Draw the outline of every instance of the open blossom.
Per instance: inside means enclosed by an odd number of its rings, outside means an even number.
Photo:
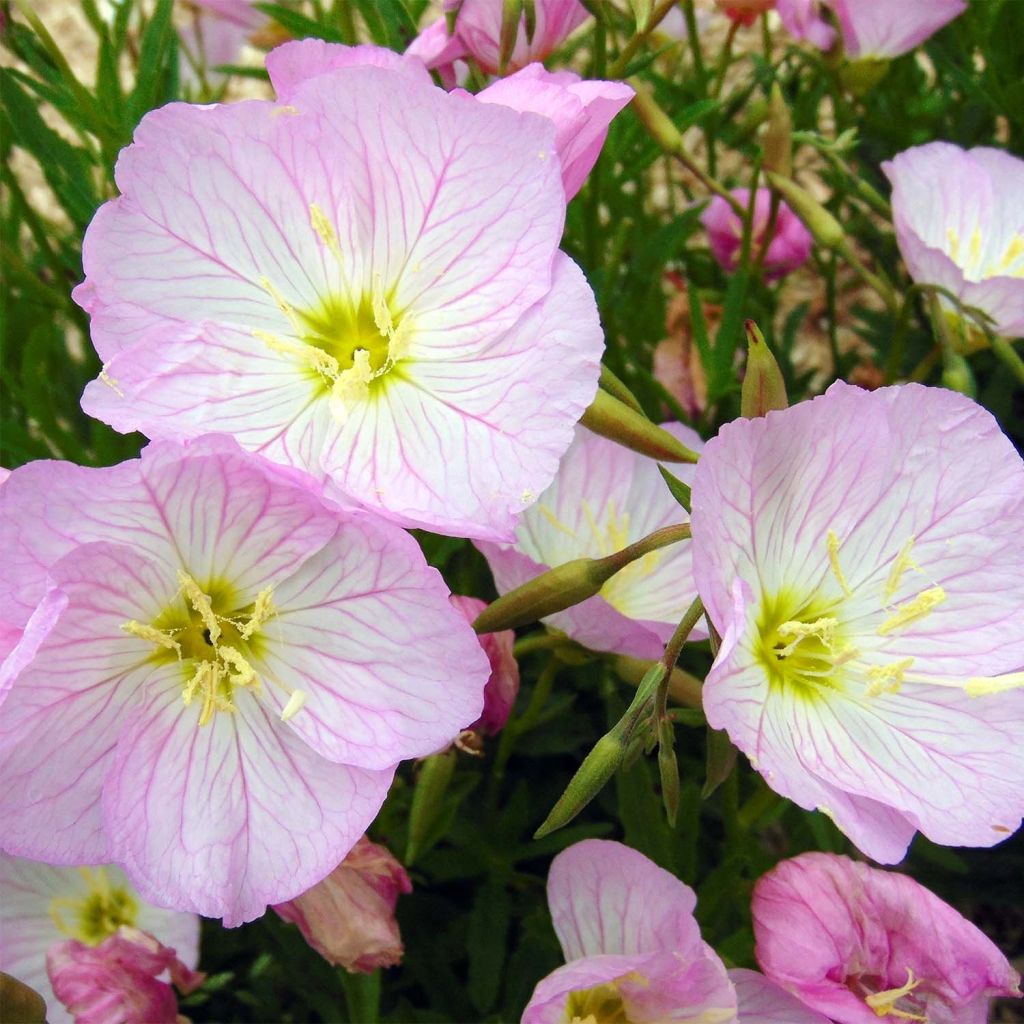
[[[813,241],[807,229],[784,201],[779,204],[776,220],[770,238],[766,237],[770,222],[771,193],[769,189],[758,189],[754,205],[751,247],[751,259],[755,259],[762,248],[768,244],[763,265],[766,279],[770,281],[778,279],[802,265],[810,257]],[[721,267],[730,273],[737,268],[741,254],[743,230],[743,221],[724,198],[715,195],[701,216],[701,222],[708,233],[712,254]],[[750,198],[749,189],[734,189],[732,194],[745,208]]]
[[[736,1024],[737,996],[719,957],[702,939],[693,914],[697,898],[689,887],[636,851],[617,842],[585,839],[563,851],[552,862],[547,885],[548,901],[555,930],[567,962],[538,984],[522,1018],[522,1024],[562,1024],[567,1021],[629,1021],[635,1024],[659,1024],[666,1021],[693,1024]]]
[[[296,59],[267,62],[286,78],[285,105],[259,101],[203,107],[175,103],[146,115],[116,166],[121,196],[100,208],[83,246],[86,280],[74,295],[91,314],[91,334],[106,371],[86,389],[82,407],[118,428],[171,439],[224,431],[274,462],[306,471],[347,499],[401,523],[445,532],[506,539],[518,514],[551,481],[573,426],[594,395],[603,340],[593,295],[577,266],[558,250],[566,202],[553,121],[437,89],[420,63],[371,47],[331,50],[333,69],[296,82],[298,50],[285,49]]]
[[[839,1024],[875,1024],[879,1022],[926,1021],[930,1024],[986,1024],[991,997],[1019,995],[1020,977],[991,941],[975,926],[913,879],[832,854],[808,853],[779,864],[756,883],[752,903],[757,958],[766,975]]]
[[[0,670],[9,688],[0,718],[0,845],[9,852],[57,863],[120,862],[144,898],[238,924],[311,887],[339,863],[378,812],[400,759],[428,755],[479,716],[489,667],[474,633],[448,602],[448,590],[407,533],[372,516],[342,513],[325,505],[304,480],[243,453],[231,439],[211,437],[190,444],[154,443],[137,459],[103,470],[42,461],[16,470],[0,491],[0,514],[8,550],[0,571],[0,619],[21,624],[25,633]]]
[[[787,32],[796,39],[806,41],[821,50],[829,50],[835,42],[836,32],[831,23],[824,17],[823,10],[827,0],[778,0],[776,9],[780,19]]]
[[[457,59],[469,56],[488,74],[499,73],[504,0],[462,0],[449,6],[456,8],[454,31],[450,36],[444,17],[435,21],[415,39],[406,52],[421,59],[430,68],[450,66]],[[528,36],[525,13],[520,15],[516,39],[505,71],[511,73],[535,61],[542,61],[566,39],[569,34],[587,18],[587,11],[578,0],[534,0],[535,24],[532,39]]]
[[[186,968],[194,968],[198,960],[199,920],[195,915],[157,908],[142,901],[120,869],[114,866],[81,868],[58,867],[0,854],[0,969],[35,989],[46,999],[49,1024],[69,1024],[72,1018],[52,990],[47,972],[47,953],[71,940],[87,950],[96,947],[125,927],[139,930],[175,952],[174,960]]]
[[[113,934],[94,946],[70,938],[57,944],[47,952],[47,969],[54,994],[73,1016],[76,1024],[121,1024],[125,1022],[144,1022],[148,1024],[178,1024],[176,991],[185,996],[200,986],[206,975],[191,970],[179,959],[174,949],[165,946],[151,935],[123,924]]]
[[[579,426],[575,441],[564,457],[555,480],[520,520],[513,545],[478,543],[492,570],[499,593],[506,593],[548,569],[582,557],[606,557],[660,528],[686,522],[688,517],[667,488],[655,462]],[[647,659],[657,658],[695,595],[689,543],[685,541],[645,554],[614,575],[598,594],[566,610],[547,617],[544,622],[592,650],[612,652]],[[692,449],[699,451],[704,444],[694,430],[671,422],[662,426]],[[687,484],[693,477],[693,466],[672,466],[672,471]]]
[[[917,283],[940,285],[955,294],[965,305],[977,307],[992,318],[996,332],[1011,337],[1024,336],[1024,160],[997,149],[982,147],[966,150],[946,142],[934,142],[906,150],[882,166],[892,185],[892,209],[899,247],[910,274]]]
[[[297,925],[306,941],[327,960],[350,971],[368,972],[400,963],[403,947],[394,911],[399,895],[411,892],[412,884],[404,869],[387,848],[373,842],[363,836],[336,869],[306,892],[287,902],[273,908],[283,919]]]
[[[706,447],[692,483],[694,570],[699,594],[724,642],[704,686],[704,707],[710,725],[725,730],[773,788],[806,809],[821,808],[868,856],[889,863],[900,860],[915,830],[948,845],[993,846],[1018,828],[1024,808],[1024,673],[1019,672],[1024,641],[1024,553],[1019,538],[1024,505],[1024,464],[989,413],[959,394],[913,384],[868,392],[837,382],[822,396],[759,419],[730,422]]]
[[[482,716],[469,728],[493,736],[504,727],[519,691],[520,679],[518,664],[513,653],[515,635],[512,630],[503,630],[495,632],[480,634],[478,639],[490,662],[491,674],[484,691],[484,708]],[[471,624],[487,606],[484,601],[470,596],[452,595],[451,602],[465,617]]]

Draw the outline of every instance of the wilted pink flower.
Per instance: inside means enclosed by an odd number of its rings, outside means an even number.
[[[471,56],[486,74],[499,73],[501,29],[505,0],[463,0],[457,6],[454,33],[449,37],[444,18],[433,23],[415,39],[406,52],[422,59],[428,68],[442,68],[450,66],[455,59]],[[532,39],[528,38],[525,15],[521,14],[515,43],[505,71],[511,73],[535,61],[542,61],[566,39],[569,34],[587,18],[587,11],[578,0],[534,0],[535,27]]]
[[[305,470],[346,497],[403,524],[466,535],[508,539],[519,511],[552,479],[575,423],[594,395],[603,340],[592,292],[576,265],[558,250],[566,202],[552,121],[437,89],[420,63],[372,48],[299,46],[267,61],[287,105],[256,101],[208,107],[173,104],[146,115],[117,164],[117,181],[124,195],[101,208],[86,234],[84,260],[87,278],[75,296],[92,313],[92,338],[107,367],[85,392],[83,407],[118,428],[173,439],[222,430],[276,463]],[[294,84],[301,56],[327,53],[335,68]]]
[[[325,959],[350,971],[368,972],[398,964],[403,954],[403,945],[394,914],[398,896],[412,891],[412,884],[403,867],[385,847],[375,843],[363,836],[340,864],[324,879],[291,901],[274,906],[274,910],[285,920],[297,925],[306,941]]]
[[[479,716],[489,665],[471,629],[448,602],[448,590],[407,533],[375,518],[331,510],[300,477],[245,454],[230,439],[211,437],[190,444],[154,443],[137,459],[103,470],[42,461],[16,470],[0,491],[6,548],[0,571],[0,618],[24,622],[24,635],[0,670],[12,682],[0,718],[0,842],[8,852],[59,863],[120,862],[144,898],[238,924],[306,890],[340,862],[379,810],[398,760],[428,755]]]
[[[909,272],[917,283],[942,286],[958,296],[964,304],[979,308],[993,319],[996,332],[1011,337],[1024,336],[1024,160],[997,149],[980,147],[966,151],[950,143],[935,142],[906,150],[882,166],[893,186],[892,205],[898,243]]]
[[[178,957],[175,950],[165,946],[151,935],[123,924],[111,935],[94,947],[71,938],[57,944],[47,952],[47,970],[54,994],[73,1016],[76,1024],[121,1024],[135,1022],[147,1024],[175,1024],[179,1021],[175,989],[185,996],[198,988],[205,976],[188,968]],[[159,980],[166,973],[170,980]]]
[[[801,266],[809,257],[813,243],[810,233],[785,202],[780,202],[771,239],[766,239],[770,218],[771,193],[769,189],[758,189],[754,205],[750,258],[754,260],[764,245],[768,246],[763,265],[766,279],[773,282]],[[701,222],[707,231],[712,255],[724,270],[731,272],[737,268],[741,255],[743,224],[741,219],[724,198],[715,195],[701,216]],[[745,207],[749,204],[750,194],[748,189],[740,188],[732,191],[732,195]]]
[[[521,519],[512,545],[481,542],[477,545],[489,562],[499,593],[506,593],[547,569],[581,557],[604,557],[663,527],[687,522],[687,514],[671,495],[654,461],[579,427],[575,441],[564,457],[555,480]],[[645,554],[611,578],[597,595],[566,610],[547,617],[544,621],[590,649],[650,659],[659,657],[683,614],[695,596],[688,541]],[[698,450],[704,445],[693,429],[672,423],[662,425],[691,449]],[[671,470],[685,482],[691,481],[694,467],[673,465]]]
[[[567,962],[538,984],[522,1018],[522,1024],[562,1024],[566,1021],[629,1021],[635,1024],[655,1024],[666,1021],[736,1024],[736,994],[719,957],[701,938],[693,913],[697,898],[689,887],[636,851],[611,840],[584,840],[563,851],[552,862],[547,885],[548,901],[555,930]]]
[[[1020,527],[1024,506],[1024,464],[989,413],[960,394],[913,384],[869,392],[836,382],[825,395],[764,417],[728,423],[706,447],[692,485],[694,571],[698,590],[724,642],[704,687],[703,701],[709,724],[726,731],[773,788],[806,809],[821,808],[868,855],[885,863],[900,860],[916,829],[942,845],[992,846],[1017,829],[1024,809],[1024,673],[1019,672],[1024,641],[1024,555]]]
[[[199,919],[194,915],[161,909],[145,903],[134,891],[121,869],[113,866],[82,868],[58,867],[0,854],[0,969],[37,990],[47,1002],[47,1018],[51,1024],[68,1024],[72,1019],[53,992],[47,973],[47,951],[71,939],[87,948],[98,946],[125,926],[145,932],[172,949],[186,968],[194,968],[198,961]]]
[[[926,1021],[930,1024],[986,1024],[991,997],[1019,995],[1019,976],[995,946],[979,929],[913,879],[832,854],[808,853],[779,864],[756,883],[752,903],[757,958],[766,975],[839,1024],[878,1024],[879,1018],[887,1022]]]
[[[469,728],[493,736],[505,726],[519,690],[520,680],[518,664],[513,653],[515,634],[511,629],[478,635],[478,639],[490,662],[491,674],[484,692],[484,710],[482,716]],[[470,596],[452,595],[451,602],[465,617],[471,624],[487,606],[486,602]]]

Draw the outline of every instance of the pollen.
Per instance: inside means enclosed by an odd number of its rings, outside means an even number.
[[[335,228],[321,208],[313,202],[309,208],[311,226],[320,239],[326,249],[339,260],[343,259]]]
[[[178,570],[178,581],[186,598],[200,618],[209,634],[209,643],[215,647],[221,635],[221,627],[217,617],[213,611],[210,597],[200,589],[197,583],[184,570]]]
[[[247,640],[277,613],[273,605],[273,587],[268,587],[258,593],[252,612],[248,618],[241,626],[240,635],[243,640]]]
[[[776,630],[778,637],[791,641],[776,652],[777,657],[784,658],[790,656],[801,642],[809,637],[817,638],[827,647],[832,649],[834,645],[834,635],[838,622],[834,617],[822,617],[807,623],[792,620],[781,623]]]
[[[846,596],[850,596],[852,592],[842,570],[839,558],[839,553],[840,541],[836,533],[830,529],[827,536],[827,546],[830,565],[832,572],[840,586]]]
[[[941,586],[933,586],[923,591],[911,600],[897,606],[896,610],[878,627],[877,632],[878,636],[884,636],[924,618],[936,607],[946,600],[946,594]]]
[[[884,601],[889,603],[899,587],[904,573],[909,569],[919,570],[919,568],[909,555],[915,542],[915,538],[911,536],[900,550],[893,563],[886,581],[884,592]]]
[[[901,1010],[896,1007],[897,1002],[907,996],[920,985],[920,980],[915,978],[912,969],[906,967],[908,980],[903,986],[882,991],[865,997],[865,1001],[869,1008],[880,1018],[892,1016],[902,1020],[916,1021],[928,1023],[927,1016]]]
[[[914,664],[914,657],[909,657],[887,665],[868,667],[869,684],[866,691],[868,696],[876,696],[886,693],[896,693],[902,687],[906,673]]]
[[[125,395],[117,380],[110,376],[104,367],[99,374],[99,379],[106,385],[112,389],[119,397],[124,398]]]
[[[122,624],[121,629],[125,632],[144,640],[158,647],[175,651],[179,659],[181,658],[181,647],[170,632],[134,620],[130,620]]]

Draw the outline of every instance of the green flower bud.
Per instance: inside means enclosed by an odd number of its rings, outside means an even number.
[[[741,416],[748,418],[756,418],[765,415],[768,411],[788,408],[788,399],[782,374],[760,330],[752,320],[746,320],[745,326],[748,342],[747,364],[741,392]]]
[[[583,415],[580,422],[590,430],[627,448],[660,461],[685,462],[696,463],[698,456],[670,434],[656,425],[627,404],[599,388],[594,400]]]
[[[764,171],[771,171],[787,178],[791,178],[792,168],[792,118],[777,81],[772,87],[768,108],[768,124],[762,147],[762,167]]]
[[[444,808],[444,799],[455,768],[456,752],[450,748],[444,752],[427,757],[421,762],[414,789],[409,819],[409,830],[404,863],[411,865],[426,843]]]
[[[833,215],[808,192],[791,180],[769,170],[766,176],[772,188],[778,192],[810,231],[816,242],[829,249],[839,249],[843,247],[846,240],[843,228]]]

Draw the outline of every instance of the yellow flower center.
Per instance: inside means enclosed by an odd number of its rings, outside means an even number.
[[[890,1016],[903,1020],[927,1023],[929,1019],[927,1015],[900,1008],[898,1004],[911,994],[921,983],[919,979],[915,978],[912,970],[907,966],[907,982],[902,986],[867,995],[864,1002],[880,1018]]]
[[[984,252],[982,232],[980,227],[976,225],[965,245],[957,231],[951,227],[947,228],[947,253],[962,270],[967,280],[976,282],[999,276],[1024,277],[1024,234],[1015,234],[999,254],[991,256]]]
[[[566,1006],[564,1024],[630,1024],[630,1018],[625,1007],[621,993],[616,982],[611,982],[583,990],[574,991],[570,994]]]
[[[80,868],[80,872],[88,886],[87,892],[79,898],[56,898],[50,901],[49,909],[51,917],[60,931],[69,937],[91,946],[97,945],[117,931],[120,926],[135,926],[139,909],[138,904],[129,890],[120,886],[112,886],[104,868]]]

